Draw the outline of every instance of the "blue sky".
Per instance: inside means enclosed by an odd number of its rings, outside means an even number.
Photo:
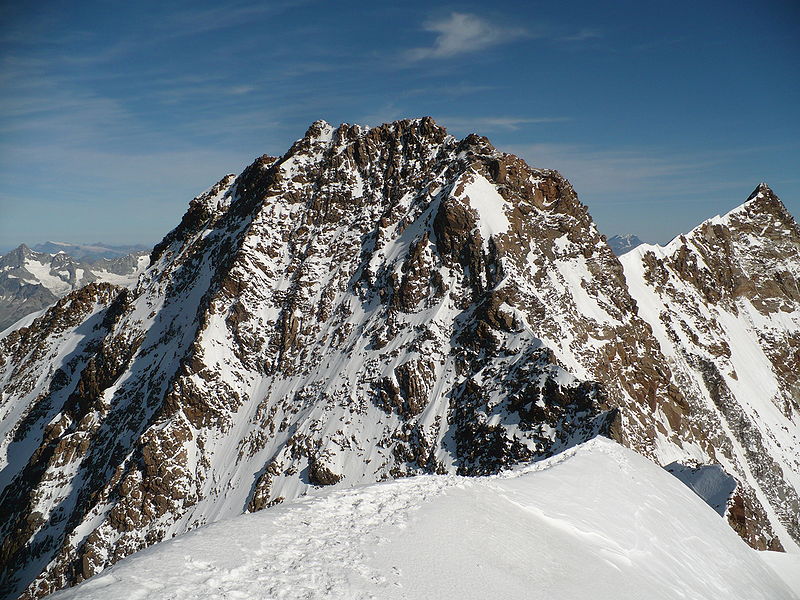
[[[648,240],[663,241],[739,204],[762,179],[769,183],[797,218],[800,212],[800,4],[796,0],[735,2],[460,2],[456,3],[315,1],[237,2],[0,2],[0,248],[50,239],[152,244],[177,223],[191,198],[229,172],[239,172],[259,154],[281,154],[316,119],[374,125],[394,119],[430,115],[459,138],[473,131],[488,136],[498,148],[520,155],[535,166],[559,169],[572,183],[605,234],[633,232]]]

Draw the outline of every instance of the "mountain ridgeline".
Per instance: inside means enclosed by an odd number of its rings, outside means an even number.
[[[424,473],[485,474],[556,453],[602,433],[660,464],[720,465],[734,481],[724,517],[753,548],[781,549],[799,542],[800,438],[800,230],[773,193],[763,185],[738,209],[663,247],[643,245],[617,259],[566,179],[555,171],[534,168],[475,134],[458,141],[427,117],[368,128],[317,122],[280,158],[261,156],[239,176],[229,175],[192,201],[180,224],[152,250],[149,266],[131,289],[95,282],[62,298],[30,324],[0,338],[0,515],[2,582],[10,597],[36,598],[89,577],[131,553],[204,524],[296,498],[314,487],[366,483]]]

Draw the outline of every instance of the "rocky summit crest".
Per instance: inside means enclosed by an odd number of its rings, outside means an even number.
[[[475,134],[458,141],[428,117],[369,128],[316,122],[282,157],[261,156],[238,176],[228,175],[192,201],[180,224],[152,250],[149,267],[132,290],[93,286],[66,297],[29,326],[0,339],[3,390],[2,491],[0,502],[4,585],[25,597],[38,597],[91,576],[130,553],[208,522],[293,499],[315,487],[372,482],[422,473],[484,474],[553,454],[602,432],[663,465],[679,460],[720,464],[739,483],[727,517],[751,546],[776,548],[798,537],[787,522],[795,487],[796,462],[777,452],[771,464],[756,463],[729,430],[762,427],[719,409],[750,389],[727,386],[730,396],[719,396],[732,371],[714,359],[708,347],[696,350],[683,330],[662,331],[648,303],[675,281],[709,290],[722,265],[706,263],[704,272],[658,265],[665,250],[632,251],[647,266],[623,270],[568,181],[555,171],[534,168]],[[784,406],[760,437],[746,435],[757,451],[773,452],[772,433],[782,427],[797,432],[797,383],[787,379],[780,395],[766,401]],[[689,300],[668,299],[676,318],[702,310]],[[756,306],[750,295],[738,294],[747,305],[725,308],[732,319]],[[788,245],[782,262],[791,275],[799,261]],[[739,350],[733,343],[718,352],[738,364]],[[782,491],[767,497],[763,489],[778,482]],[[743,382],[759,375],[734,368]],[[763,467],[775,474],[766,479],[754,475]],[[700,265],[698,257],[677,260]]]

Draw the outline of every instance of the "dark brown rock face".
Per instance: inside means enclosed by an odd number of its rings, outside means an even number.
[[[743,487],[734,495],[729,504],[726,516],[727,520],[731,526],[749,545],[757,550],[786,551],[779,540],[775,535],[764,510],[749,487]]]
[[[422,473],[483,474],[549,455],[603,432],[656,460],[695,453],[736,466],[742,461],[725,436],[712,400],[697,397],[688,371],[676,370],[628,291],[622,269],[569,184],[558,172],[534,169],[475,135],[457,141],[426,117],[368,129],[315,122],[282,158],[260,157],[238,177],[228,176],[192,202],[184,220],[153,250],[150,267],[130,293],[95,291],[102,300],[73,300],[83,308],[72,314],[59,303],[36,324],[0,340],[3,439],[1,514],[11,516],[2,524],[3,584],[27,597],[37,597],[84,579],[134,551],[211,521],[295,498],[313,486],[361,483]],[[744,511],[746,524],[760,506],[757,501]]]

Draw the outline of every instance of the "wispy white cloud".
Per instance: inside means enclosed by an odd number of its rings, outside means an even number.
[[[584,28],[572,34],[565,35],[559,38],[560,41],[571,42],[580,42],[604,37],[601,31],[597,29]]]
[[[360,115],[356,119],[356,123],[371,126],[377,126],[381,124],[390,122],[409,115],[404,115],[403,111],[393,103],[389,103],[380,107],[369,113]]]
[[[570,180],[584,201],[605,206],[651,206],[664,203],[664,198],[670,198],[670,203],[689,203],[696,205],[719,203],[721,197],[729,197],[730,202],[736,202],[742,194],[746,194],[759,181],[747,172],[737,177],[720,178],[709,174],[715,173],[734,157],[745,152],[734,149],[687,153],[647,147],[624,149],[584,145],[536,143],[507,146],[503,149],[518,155],[537,168],[555,169]]]
[[[88,239],[119,240],[141,243],[152,243],[158,240],[178,222],[192,197],[227,173],[241,170],[252,158],[214,149],[179,151],[174,150],[129,154],[93,151],[88,149],[71,149],[67,153],[61,146],[53,148],[26,149],[18,159],[21,164],[36,163],[36,182],[0,191],[0,213],[6,218],[0,219],[0,244],[12,245],[23,240],[34,241],[50,237],[72,240]],[[48,219],[41,219],[40,214],[47,214]]]
[[[252,85],[237,85],[227,89],[227,93],[230,95],[244,95],[256,90],[256,87]]]
[[[132,120],[128,111],[116,100],[82,89],[71,89],[63,84],[62,78],[38,75],[21,82],[11,75],[10,80],[15,93],[0,96],[0,130],[5,138],[0,144],[0,149],[7,146],[12,153],[20,145],[38,140],[48,144],[55,143],[77,145],[126,130],[132,126]]]
[[[672,38],[662,38],[651,40],[645,43],[639,44],[633,47],[633,50],[639,52],[645,52],[682,45],[686,43],[685,39],[681,37],[674,37]]]
[[[478,51],[528,35],[525,29],[517,27],[507,27],[494,24],[474,14],[454,12],[446,17],[429,21],[423,24],[424,30],[437,34],[432,46],[415,48],[408,51],[407,57],[414,61],[426,59],[443,59]]]
[[[700,172],[715,160],[709,157],[687,156],[678,157],[645,149],[631,149],[625,150],[564,144],[536,143],[534,144],[512,145],[507,149],[523,158],[534,167],[557,169],[575,184],[577,189],[589,190],[598,195],[625,190],[625,201],[629,194],[634,197],[644,189],[653,189],[658,181],[662,189],[673,177],[681,175],[684,182],[688,174]]]
[[[444,116],[435,118],[437,122],[454,131],[479,133],[502,130],[509,131],[514,131],[525,125],[551,123],[563,122],[571,120],[569,117],[506,117],[502,116],[494,117],[450,117]]]
[[[211,98],[217,102],[227,97],[243,97],[258,89],[258,86],[253,83],[241,83],[218,76],[210,76],[206,77],[189,77],[154,81],[152,89],[142,92],[143,96],[147,97],[167,105],[191,102],[196,110]]]
[[[466,83],[454,83],[456,84],[430,86],[430,87],[411,88],[404,91],[403,95],[408,97],[433,95],[438,96],[464,96],[491,91],[497,89],[495,86],[470,84]]]
[[[189,9],[175,12],[171,14],[161,22],[161,28],[170,31],[174,36],[195,35],[235,26],[280,13],[286,10],[306,4],[310,0],[272,0],[268,2],[259,3],[245,2],[238,2],[204,8],[193,7]]]

